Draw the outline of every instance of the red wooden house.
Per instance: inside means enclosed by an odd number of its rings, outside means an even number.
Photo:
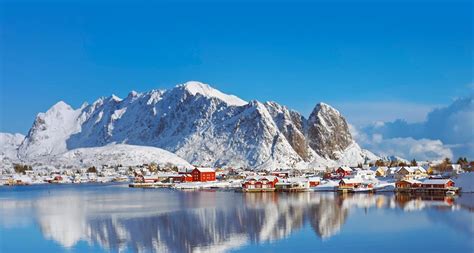
[[[341,178],[351,175],[352,171],[353,171],[350,167],[346,166],[342,166],[340,167],[335,171]]]
[[[446,189],[454,186],[455,183],[450,179],[428,179],[430,180],[425,180],[425,181],[421,183],[421,187],[424,188],[428,188],[428,189],[432,188],[437,189],[435,188],[442,189]]]
[[[395,185],[397,189],[406,189],[419,188],[421,186],[421,182],[416,180],[411,180],[405,179],[407,180],[401,180],[396,182]]]
[[[290,171],[273,171],[272,170],[271,175],[274,176],[282,178],[288,178],[290,175]]]
[[[319,185],[321,180],[320,177],[312,177],[308,178],[309,183],[309,187],[315,187]]]
[[[215,181],[216,179],[216,173],[214,169],[210,168],[196,168],[191,172],[192,178],[192,179],[194,182],[198,182]]]
[[[362,183],[360,180],[351,178],[352,179],[344,179],[340,180],[339,185],[340,188],[355,188],[359,187]]]
[[[278,178],[275,176],[250,176],[252,177],[247,177],[242,185],[242,187],[243,191],[250,192],[272,191],[276,190],[275,189],[275,185],[278,181]]]
[[[170,175],[169,180],[175,183],[192,182],[193,182],[193,176],[190,174],[177,174],[179,175],[171,176]]]

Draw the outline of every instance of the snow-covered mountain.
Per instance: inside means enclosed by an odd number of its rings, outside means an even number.
[[[17,157],[18,149],[22,142],[25,138],[25,136],[21,134],[0,133],[0,156],[5,157],[12,159],[14,159]]]
[[[275,169],[280,168],[303,168],[309,166],[323,166],[341,163],[351,165],[378,158],[372,153],[362,150],[352,138],[346,120],[337,110],[324,103],[317,104],[308,120],[300,114],[274,102],[263,103],[256,101],[247,102],[235,96],[225,94],[205,84],[198,82],[188,82],[169,90],[154,90],[144,93],[131,92],[126,98],[121,99],[113,95],[107,98],[101,98],[90,105],[85,104],[76,110],[61,101],[57,103],[45,113],[40,113],[18,150],[18,156],[25,160],[54,156],[79,148],[99,147],[113,143],[157,147],[172,152],[193,164],[208,166],[225,166]]]
[[[81,148],[76,149],[57,155],[51,157],[47,162],[52,165],[61,166],[87,167],[104,165],[115,166],[119,165],[126,166],[134,166],[144,164],[149,164],[153,162],[157,163],[160,167],[173,166],[177,166],[181,168],[189,168],[193,166],[188,162],[174,154],[165,150],[156,147],[138,146],[123,144],[112,144],[101,147]],[[44,158],[41,162],[45,162]]]

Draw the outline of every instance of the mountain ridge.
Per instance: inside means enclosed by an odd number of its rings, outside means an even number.
[[[173,153],[195,165],[241,167],[260,169],[293,168],[303,168],[317,165],[321,167],[343,163],[347,165],[355,165],[368,159],[373,160],[378,158],[370,152],[361,149],[352,138],[346,121],[339,111],[324,103],[317,104],[308,119],[299,113],[275,102],[245,101],[233,95],[227,95],[206,84],[195,81],[191,81],[167,90],[152,90],[144,93],[130,92],[126,98],[122,99],[114,95],[107,98],[101,97],[91,104],[84,104],[79,109],[74,109],[61,100],[44,113],[39,113],[26,137],[18,148],[18,158],[25,160],[57,155],[79,148],[101,147],[110,144],[124,144],[157,147]]]

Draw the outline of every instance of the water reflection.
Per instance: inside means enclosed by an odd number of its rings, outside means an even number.
[[[65,248],[70,248],[83,241],[110,251],[163,252],[198,252],[203,251],[224,252],[252,243],[272,242],[289,236],[308,224],[314,232],[314,237],[326,240],[340,233],[350,216],[351,210],[392,209],[411,212],[429,209],[448,211],[463,208],[453,198],[443,197],[412,197],[400,195],[369,195],[363,194],[347,195],[311,193],[279,194],[274,193],[258,194],[245,194],[230,192],[196,192],[124,190],[120,189],[115,191],[97,192],[69,191],[22,198],[10,198],[5,194],[1,195],[3,199],[0,209],[2,227],[24,226],[25,220],[17,217],[32,216],[32,222],[38,225],[44,237],[59,243]],[[474,233],[467,224],[466,233]]]

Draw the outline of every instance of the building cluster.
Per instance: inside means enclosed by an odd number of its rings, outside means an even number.
[[[451,170],[446,170],[441,173],[434,170],[429,166],[406,166],[394,167],[376,166],[370,167],[366,166],[358,167],[341,166],[332,168],[327,168],[300,170],[290,170],[258,171],[228,168],[229,169],[195,167],[190,169],[184,168],[180,169],[176,168],[164,170],[158,170],[152,166],[145,164],[140,166],[132,167],[116,166],[112,167],[104,166],[98,169],[94,168],[56,171],[27,170],[20,174],[2,175],[0,183],[6,185],[23,185],[39,183],[87,183],[130,182],[130,187],[147,188],[169,187],[181,189],[224,188],[233,188],[246,192],[260,192],[279,191],[284,192],[317,191],[363,192],[386,191],[394,191],[402,193],[455,193],[459,190],[454,185],[454,181],[450,180],[451,175],[462,173],[460,166],[455,164],[448,166]]]

